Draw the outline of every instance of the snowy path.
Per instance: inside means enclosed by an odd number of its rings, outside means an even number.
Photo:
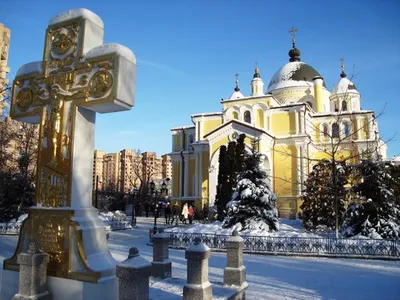
[[[247,299],[365,299],[400,299],[400,262],[345,259],[316,258],[245,255],[245,265],[247,269],[247,279],[249,283]],[[148,230],[152,225],[152,218],[138,218],[139,228],[131,230],[112,232],[109,241],[109,247],[114,257],[120,262],[127,257],[128,249],[133,246],[138,247],[141,255],[151,261],[152,257],[152,248],[147,245],[148,239]],[[151,281],[153,289],[153,300],[159,299],[168,300],[177,299],[182,290],[182,284],[186,277],[186,261],[184,257],[184,251],[178,250],[170,250],[170,258],[173,263],[173,276],[181,280],[171,280],[172,286],[166,290],[163,281],[157,280]],[[210,281],[214,283],[223,281],[223,269],[226,263],[225,253],[212,253],[210,260]],[[17,242],[17,237],[7,236],[0,236],[0,262],[11,255]]]

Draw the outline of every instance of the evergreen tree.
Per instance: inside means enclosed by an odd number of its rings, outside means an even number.
[[[244,134],[240,134],[237,140],[236,149],[236,154],[235,152],[236,157],[235,162],[236,160],[236,169],[238,173],[242,171],[243,170],[245,165],[244,163],[246,150],[245,149],[245,141],[246,135]]]
[[[231,199],[237,182],[237,178],[238,170],[237,172],[236,151],[236,142],[232,141],[228,143],[227,154],[227,169],[228,167],[227,175],[228,173],[226,184],[229,197],[229,202]]]
[[[359,234],[373,238],[400,238],[400,209],[396,202],[395,189],[398,184],[397,180],[390,174],[391,167],[380,161],[364,160],[354,168],[354,176],[358,182],[352,188],[357,197],[361,203],[352,203],[348,208],[345,214],[345,219],[342,228],[342,234],[346,237],[357,235]]]
[[[227,147],[224,145],[220,147],[219,160],[219,165],[218,180],[216,192],[216,197],[215,204],[217,207],[217,219],[221,221],[225,218],[225,211],[226,205],[230,199],[230,195],[228,192],[227,184],[228,172]]]
[[[271,191],[267,181],[267,174],[260,166],[260,154],[253,149],[252,154],[245,156],[244,165],[244,169],[239,173],[237,186],[231,201],[227,205],[228,209],[227,216],[224,221],[223,227],[231,227],[235,225],[239,225],[239,230],[249,229],[250,230],[259,229],[267,231],[274,231],[279,229],[279,224],[276,203],[276,198]]]
[[[303,202],[300,207],[302,211],[300,217],[304,223],[304,227],[308,230],[315,229],[319,226],[325,226],[330,229],[335,229],[335,218],[336,214],[335,201],[335,192],[338,199],[338,210],[339,224],[340,224],[345,208],[345,198],[347,192],[345,186],[348,181],[348,169],[344,162],[336,162],[335,167],[330,160],[322,160],[314,166],[305,183],[305,189],[302,196]],[[335,168],[335,174],[333,174],[333,168]]]

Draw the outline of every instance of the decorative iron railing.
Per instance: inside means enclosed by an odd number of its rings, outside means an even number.
[[[244,240],[244,252],[251,253],[266,254],[300,255],[319,256],[352,257],[372,257],[400,259],[400,240],[364,239],[347,239],[292,237],[248,236],[241,236]],[[170,246],[174,248],[185,248],[193,244],[196,237],[199,237],[204,244],[215,250],[226,250],[226,241],[231,236],[227,235],[223,235],[199,233],[184,233],[168,232],[170,235]]]
[[[128,216],[126,219],[122,219],[122,220],[114,218],[113,218],[106,220],[102,220],[107,231],[130,229],[132,228],[131,224],[131,220]],[[5,223],[0,223],[0,234],[7,235],[18,235],[21,227],[22,226],[22,222],[18,222],[13,221]]]
[[[14,235],[18,235],[21,227],[22,226],[22,222],[14,222],[16,221],[12,222],[0,223],[0,234]]]

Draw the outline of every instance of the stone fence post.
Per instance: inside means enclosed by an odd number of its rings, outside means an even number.
[[[15,300],[24,300],[33,299],[48,300],[53,299],[47,289],[46,283],[47,279],[47,265],[49,261],[49,255],[38,248],[36,241],[30,241],[27,252],[19,253],[17,260],[20,266],[19,277],[19,289],[17,294],[12,298]]]
[[[208,278],[208,260],[210,256],[210,250],[208,246],[204,245],[201,241],[199,237],[196,237],[194,241],[194,245],[187,248],[185,252],[185,257],[187,260],[187,283],[183,289],[183,300],[212,300],[212,286]]]
[[[246,269],[243,263],[243,254],[244,240],[239,234],[237,230],[235,230],[230,238],[226,241],[227,255],[227,266],[224,270],[224,285],[233,286],[231,285],[243,288],[247,287],[246,276]]]
[[[116,270],[116,275],[119,280],[119,300],[144,300],[149,299],[149,278],[151,274],[151,264],[145,259],[139,256],[139,252],[138,249],[133,247],[129,250],[129,254],[128,258],[124,261],[117,265]]]
[[[169,234],[161,232],[156,234],[152,236],[153,248],[153,253],[152,272],[152,276],[157,277],[164,278],[171,277],[172,269],[172,265],[169,259]]]

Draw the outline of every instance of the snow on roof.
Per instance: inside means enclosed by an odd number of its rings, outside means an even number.
[[[269,83],[267,92],[283,88],[292,87],[312,87],[313,85],[312,81],[314,77],[319,76],[321,77],[319,73],[312,67],[303,62],[290,62],[287,63],[275,73]]]
[[[120,55],[124,57],[135,64],[136,64],[136,58],[133,52],[128,48],[122,45],[115,43],[108,43],[110,44],[106,44],[98,46],[94,48],[87,52],[88,53],[84,56],[87,58],[95,57],[108,54],[115,53]]]
[[[87,19],[91,21],[97,25],[102,28],[104,28],[104,25],[102,19],[97,15],[91,11],[87,9],[81,8],[77,8],[79,9],[74,9],[66,11],[57,15],[50,19],[49,26],[69,20],[77,18],[83,18]]]
[[[29,63],[28,63],[21,66],[18,70],[16,74],[16,77],[21,76],[28,74],[35,73],[42,73],[43,71],[42,62],[40,61],[34,61]]]
[[[234,91],[229,100],[240,99],[240,98],[244,98],[243,94],[239,91]]]
[[[348,93],[359,94],[353,82],[348,79],[347,77],[342,77],[344,78],[340,78],[340,79],[336,85],[334,87],[332,91],[332,94],[344,94]]]

